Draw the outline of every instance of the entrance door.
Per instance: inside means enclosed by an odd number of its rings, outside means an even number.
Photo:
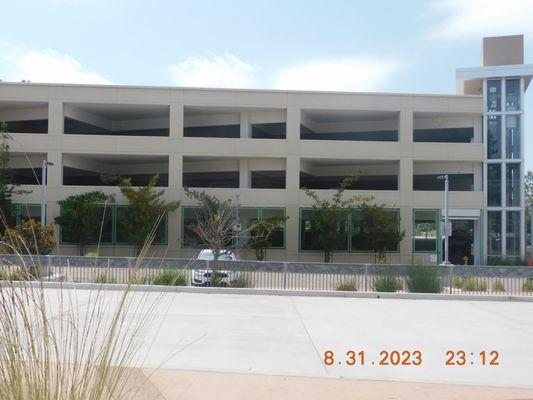
[[[464,219],[456,219],[451,220],[452,230],[452,234],[449,239],[449,260],[452,264],[459,265],[473,265],[475,260],[474,259],[474,220]]]

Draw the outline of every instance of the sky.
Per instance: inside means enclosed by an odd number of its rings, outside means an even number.
[[[525,34],[525,63],[533,63],[533,0],[377,0],[371,1],[349,0],[233,0],[1,0],[2,17],[0,41],[0,79],[4,81],[29,80],[33,82],[90,83],[278,89],[293,89],[455,94],[455,68],[480,66],[481,42],[483,36]],[[533,169],[533,84],[525,98],[525,145],[526,169]]]

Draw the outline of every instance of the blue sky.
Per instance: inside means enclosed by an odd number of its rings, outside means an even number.
[[[482,36],[524,33],[526,42],[526,62],[533,63],[533,0],[462,0],[344,1],[284,0],[243,1],[83,0],[18,0],[3,2],[2,34],[0,38],[0,79],[5,81],[64,82],[260,88],[439,93],[455,93],[455,68],[479,65]],[[526,167],[533,170],[533,86],[526,97]]]

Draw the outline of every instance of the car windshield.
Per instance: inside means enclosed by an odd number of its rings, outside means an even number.
[[[219,257],[220,260],[227,261],[231,261],[233,259],[231,255],[232,254],[221,254]]]

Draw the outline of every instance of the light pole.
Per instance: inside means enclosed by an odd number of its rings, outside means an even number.
[[[532,258],[533,256],[533,205],[531,205],[530,210],[530,252]],[[526,248],[527,246],[527,234],[526,235]],[[527,233],[527,229],[526,232]]]
[[[444,206],[445,210],[444,234],[445,238],[444,239],[444,260],[440,265],[446,266],[453,265],[449,261],[449,213],[448,207],[449,207],[448,203],[449,187],[449,178],[447,173],[436,178],[440,180],[444,180],[445,185]]]
[[[46,225],[46,190],[47,172],[47,168],[48,166],[52,166],[55,164],[52,162],[50,162],[46,160],[42,160],[42,174],[41,187],[42,185],[41,192],[41,224],[42,226]]]

